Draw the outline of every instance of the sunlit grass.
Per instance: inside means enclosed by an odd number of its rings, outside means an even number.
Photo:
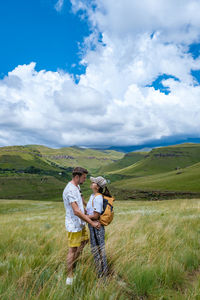
[[[177,200],[154,202],[119,201],[115,203],[115,218],[112,224],[106,228],[106,247],[111,273],[106,282],[98,280],[96,276],[94,265],[89,246],[86,247],[76,269],[76,280],[71,288],[65,286],[66,272],[66,267],[65,263],[67,250],[67,242],[64,224],[64,210],[63,203],[52,202],[1,200],[0,205],[0,299],[4,300],[11,299],[98,299],[185,299],[200,299],[200,200]]]

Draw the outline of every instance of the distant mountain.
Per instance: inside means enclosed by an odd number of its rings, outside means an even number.
[[[123,152],[125,153],[137,151],[141,152],[145,151],[147,151],[143,149],[152,150],[153,148],[162,147],[166,147],[176,145],[180,145],[186,143],[200,143],[200,138],[186,138],[182,139],[181,137],[176,137],[172,138],[164,139],[154,141],[147,143],[138,145],[134,145],[122,146],[124,145],[118,146],[105,146],[104,149],[113,150]],[[101,148],[97,148],[95,149],[99,149]]]

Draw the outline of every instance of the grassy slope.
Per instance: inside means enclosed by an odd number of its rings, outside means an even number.
[[[20,169],[24,169],[31,166],[45,170],[60,171],[59,167],[53,166],[52,165],[41,159],[40,152],[33,149],[30,149],[23,146],[12,146],[10,147],[0,147],[0,168],[5,169],[7,169],[6,168],[19,170]]]
[[[65,185],[64,179],[58,173],[62,172],[63,170],[56,166],[53,166],[42,159],[39,152],[35,149],[31,149],[21,146],[16,146],[12,147],[4,147],[0,148],[0,169],[9,169],[12,171],[0,171],[0,199],[4,198],[11,199],[25,199],[62,200],[62,191]],[[40,174],[18,173],[17,172],[24,170],[32,166],[35,168],[39,169],[47,174]],[[67,178],[69,176],[66,174]]]
[[[200,192],[200,162],[191,166],[175,171],[168,172],[159,174],[135,178],[119,181],[114,183],[114,186],[117,186],[119,188],[128,189],[157,190],[164,190],[171,191]]]
[[[110,164],[101,168],[100,171],[102,173],[112,172],[129,166],[143,159],[148,153],[149,152],[132,152],[125,154],[124,157],[118,160],[117,161]]]
[[[111,186],[118,197],[122,196],[125,191],[127,191],[127,197],[132,196],[139,199],[143,199],[144,194],[139,194],[135,190],[148,191],[156,191],[193,192],[200,193],[200,182],[199,178],[200,174],[200,144],[184,144],[180,145],[165,147],[154,149],[145,156],[145,158],[127,167],[112,171],[109,170],[106,175],[112,182]],[[145,195],[145,198],[151,198],[151,195]],[[177,192],[176,197],[181,197],[180,196]],[[168,195],[160,195],[161,198]],[[169,195],[169,198],[174,196]]]
[[[183,145],[172,146],[153,149],[152,151],[148,153],[148,156],[141,160],[125,168],[120,169],[115,171],[107,172],[107,174],[120,174],[126,176],[130,176],[135,177],[149,175],[157,174],[172,171],[178,167],[183,168],[199,162],[200,160],[200,144],[181,144]]]
[[[52,162],[59,166],[68,167],[74,167],[78,165],[88,168],[90,171],[98,168],[102,166],[110,163],[123,157],[124,154],[120,152],[109,150],[100,151],[98,150],[77,148],[75,147],[71,147],[56,149],[49,148],[41,145],[29,145],[27,146],[20,146],[0,147],[0,168],[6,168],[17,167],[17,168],[30,166],[30,164],[36,167],[40,167],[40,166],[44,169],[55,169],[55,166],[51,167],[51,162]]]
[[[28,199],[35,200],[33,199],[54,200],[58,200],[62,201],[62,193],[66,182],[61,181],[56,178],[52,176],[43,176],[35,174],[18,174],[6,177],[0,176],[0,199]]]
[[[74,167],[78,165],[87,168],[90,172],[94,172],[96,169],[111,163],[112,162],[121,158],[125,155],[121,152],[110,150],[101,150],[103,151],[97,150],[84,148],[72,147],[66,147],[58,149],[49,148],[44,146],[38,145],[28,145],[27,148],[32,149],[39,151],[42,155],[44,160],[50,161],[62,166],[67,167]],[[68,158],[61,156],[69,156]]]
[[[1,300],[13,299],[17,300],[50,299],[69,300],[73,299],[92,300],[108,299],[118,300],[141,299],[158,300],[162,299],[185,300],[200,299],[200,250],[199,245],[200,233],[197,229],[200,225],[200,200],[177,200],[157,202],[138,202],[132,201],[115,203],[115,217],[112,223],[106,229],[106,250],[109,264],[113,275],[109,277],[106,283],[97,279],[92,255],[88,245],[84,250],[83,255],[76,268],[76,279],[73,286],[69,288],[65,286],[66,272],[66,265],[67,242],[64,221],[65,213],[63,203],[30,201],[0,201],[0,296]]]
[[[66,155],[73,155],[73,161],[80,165],[79,160],[94,174],[99,174],[104,175],[111,180],[113,191],[122,189],[126,189],[131,191],[137,189],[144,190],[181,191],[200,192],[199,179],[199,165],[194,165],[200,161],[200,144],[181,144],[183,145],[172,146],[154,149],[148,153],[141,153],[135,152],[127,154],[116,162],[108,164],[112,157],[112,160],[124,155],[115,151],[100,151],[89,149],[82,149],[74,147],[70,148],[52,149],[42,146],[31,145],[27,146],[6,147],[0,148],[0,167],[27,167],[31,165],[44,169],[59,172],[60,168],[51,165],[54,160],[58,164],[62,164],[62,159],[55,159],[55,156]],[[25,176],[20,181],[17,176],[11,180],[3,179],[1,174],[0,187],[0,198],[13,197],[33,199],[39,199],[40,195],[45,199],[49,198],[53,199],[55,194],[50,191],[54,190],[57,191],[57,199],[60,199],[61,190],[63,186],[63,182],[59,182],[61,178],[52,178],[51,184],[45,183],[41,185],[41,178],[34,177],[32,184]],[[82,189],[89,195],[88,189],[89,182]],[[102,167],[102,162],[109,165],[100,168],[99,163]],[[34,183],[38,188],[33,192]],[[70,159],[63,159],[66,161],[70,163]],[[177,171],[174,170],[178,167],[182,168]],[[23,191],[27,190],[22,197]],[[186,167],[193,165],[193,167],[189,168]]]
[[[10,169],[11,171],[0,171],[0,198],[17,199],[43,199],[45,200],[50,199],[61,200],[62,191],[66,183],[71,177],[71,173],[64,178],[57,174],[63,171],[59,166],[69,167],[80,165],[86,167],[91,171],[94,167],[98,167],[123,156],[123,154],[115,151],[99,151],[90,149],[70,148],[52,149],[44,146],[30,145],[28,146],[23,146],[1,147],[0,150],[0,169]],[[35,175],[37,174],[16,173],[16,171],[22,171],[31,166],[46,172],[46,174]],[[60,159],[60,156],[73,156],[75,159],[68,159],[66,158]],[[88,189],[89,184],[86,185],[85,189]]]

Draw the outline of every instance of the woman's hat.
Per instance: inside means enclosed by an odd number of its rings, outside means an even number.
[[[105,187],[107,183],[106,179],[101,176],[97,176],[99,177],[90,177],[91,182],[98,184],[101,188],[104,188]]]

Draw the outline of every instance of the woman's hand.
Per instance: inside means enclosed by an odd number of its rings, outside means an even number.
[[[96,212],[92,212],[94,213],[92,215],[88,215],[89,218],[93,220],[99,220],[100,216],[100,213]]]

